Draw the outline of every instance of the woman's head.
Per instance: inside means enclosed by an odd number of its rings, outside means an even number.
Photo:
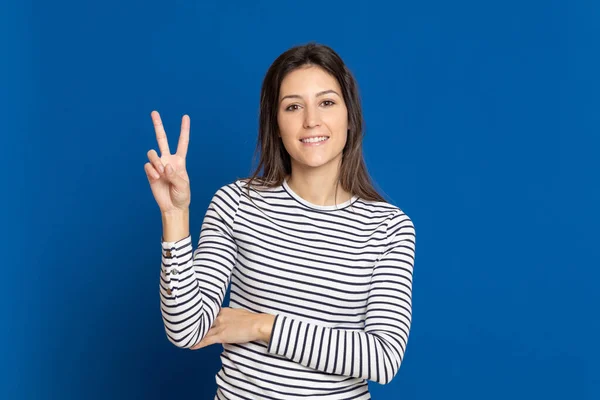
[[[340,86],[335,78],[319,66],[306,65],[289,72],[282,80],[277,101],[277,133],[288,155],[293,173],[298,174],[303,169],[320,169],[326,173],[337,173],[341,163],[343,150],[347,142],[348,130],[348,113]]]
[[[311,43],[291,48],[279,56],[270,67],[264,79],[261,92],[258,141],[256,151],[260,156],[258,165],[251,179],[260,181],[260,185],[277,186],[296,168],[321,168],[327,165],[339,165],[339,182],[345,190],[366,200],[384,200],[374,188],[368,175],[362,154],[363,124],[362,110],[356,81],[338,54],[328,46]],[[304,139],[312,137],[313,143],[307,143]],[[321,140],[326,137],[325,141],[315,144],[314,140]]]

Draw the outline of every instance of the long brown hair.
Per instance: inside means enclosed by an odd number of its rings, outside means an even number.
[[[281,83],[287,74],[299,68],[312,65],[320,67],[337,79],[342,91],[348,112],[348,132],[346,145],[343,150],[338,183],[348,192],[365,200],[385,201],[375,188],[367,171],[362,152],[363,128],[364,123],[357,83],[352,74],[338,54],[328,46],[312,42],[307,44],[293,47],[281,54],[270,66],[264,78],[261,91],[258,139],[253,160],[259,157],[259,162],[249,181],[248,189],[251,185],[273,187],[281,185],[287,175],[291,174],[291,163],[290,156],[284,146],[282,141],[278,139],[279,131],[277,115]]]

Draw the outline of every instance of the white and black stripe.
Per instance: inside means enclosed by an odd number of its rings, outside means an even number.
[[[367,201],[355,197],[339,206],[315,206],[293,192],[286,182],[275,188],[252,188],[248,194],[245,182],[240,180],[220,188],[214,196],[205,215],[197,248],[193,250],[191,236],[175,242],[162,242],[162,264],[160,280],[161,310],[168,340],[178,347],[190,348],[205,336],[219,312],[228,286],[231,280],[230,307],[276,315],[270,342],[256,341],[240,344],[223,344],[222,367],[216,377],[218,389],[215,399],[369,399],[367,379],[383,384],[390,382],[399,370],[406,348],[412,317],[412,282],[415,251],[415,230],[411,219],[399,208],[388,203]]]

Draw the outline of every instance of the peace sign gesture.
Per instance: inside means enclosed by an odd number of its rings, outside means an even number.
[[[182,119],[181,130],[176,154],[172,155],[170,152],[167,137],[158,111],[152,111],[151,116],[154,126],[159,149],[161,153],[160,158],[154,149],[148,151],[147,155],[149,160],[144,167],[155,199],[162,213],[177,211],[185,211],[189,207],[191,199],[190,184],[185,164],[189,140],[190,124],[190,116],[184,115]]]

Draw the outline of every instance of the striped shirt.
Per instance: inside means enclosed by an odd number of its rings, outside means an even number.
[[[215,399],[370,399],[368,380],[386,385],[397,374],[406,350],[412,315],[412,282],[415,251],[415,230],[412,221],[400,208],[386,202],[367,201],[356,197],[336,206],[321,206],[310,203],[292,191],[286,182],[275,188],[252,187],[248,193],[245,181],[239,180],[222,187],[216,192],[205,215],[196,249],[192,246],[191,235],[175,242],[162,241],[162,266],[160,276],[161,311],[168,340],[179,348],[191,348],[206,335],[219,313],[228,287],[231,282],[229,307],[276,315],[269,343],[260,340],[239,344],[224,343],[220,357],[222,365],[216,376],[217,388]]]

